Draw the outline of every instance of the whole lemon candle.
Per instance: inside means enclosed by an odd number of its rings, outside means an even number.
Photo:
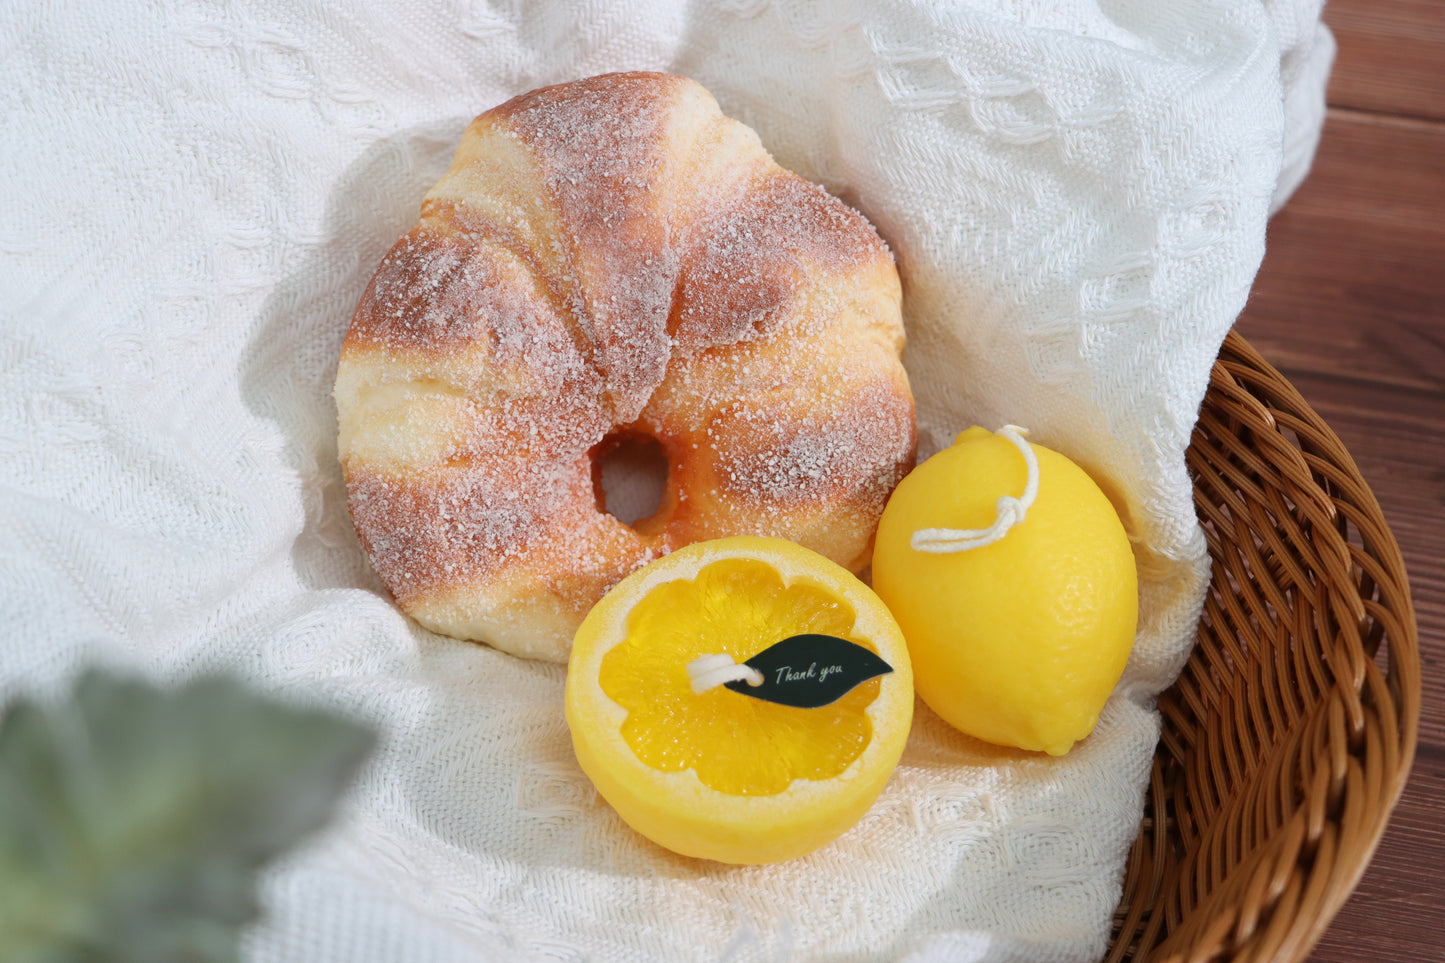
[[[1023,440],[1023,430],[1009,427],[996,434],[975,426],[905,477],[893,494],[880,520],[873,562],[873,586],[902,627],[914,666],[916,689],[927,705],[958,730],[992,743],[1061,755],[1093,730],[1102,707],[1123,673],[1134,641],[1138,608],[1137,573],[1129,539],[1113,506],[1095,482],[1066,456]]]

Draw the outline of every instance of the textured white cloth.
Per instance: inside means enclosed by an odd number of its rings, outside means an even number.
[[[385,737],[332,831],[270,872],[248,953],[256,961],[660,960],[1090,960],[1104,949],[1158,731],[1152,701],[1187,657],[1207,568],[1182,457],[1217,347],[1243,303],[1263,252],[1266,215],[1303,177],[1318,134],[1332,45],[1315,0],[962,0],[958,2],[402,2],[343,5],[274,1],[68,4],[10,0],[0,26],[0,694],[58,693],[82,664],[99,660],[167,681],[225,668],[268,690],[361,712]],[[925,455],[971,424],[1017,423],[1086,466],[1125,506],[1142,574],[1142,617],[1136,654],[1095,735],[1061,760],[994,750],[954,733],[922,709],[898,773],[860,826],[812,857],[766,868],[729,868],[671,856],[630,832],[596,796],[574,761],[560,708],[564,670],[429,635],[396,612],[367,568],[346,515],[329,390],[351,309],[384,251],[410,224],[471,116],[525,89],[606,70],[665,69],[700,80],[790,168],[825,185],[869,215],[899,257]]]

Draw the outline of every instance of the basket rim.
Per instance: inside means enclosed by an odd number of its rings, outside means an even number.
[[[1207,643],[1205,618],[1183,672],[1160,697],[1161,727],[1138,836],[1131,849],[1106,961],[1157,960],[1178,963],[1231,960],[1303,961],[1354,890],[1373,856],[1409,777],[1418,741],[1422,688],[1418,629],[1401,551],[1372,491],[1340,439],[1288,380],[1233,328],[1214,362],[1188,455],[1197,508],[1214,563],[1211,582],[1239,576],[1221,569],[1222,528],[1242,506],[1255,517],[1283,519],[1307,537],[1325,575],[1278,563],[1296,590],[1306,582],[1344,591],[1334,600],[1318,587],[1333,633],[1325,634],[1320,675],[1334,675],[1311,707],[1290,724],[1299,731],[1292,769],[1274,770],[1258,762],[1205,759],[1210,751],[1229,754],[1218,732],[1199,744],[1170,729],[1195,723],[1219,709],[1193,690],[1203,677],[1228,690],[1248,653],[1238,639],[1217,647]],[[1267,512],[1239,496],[1223,509],[1206,509],[1200,487],[1201,474],[1220,465],[1242,478],[1286,479],[1294,497],[1274,496]],[[1274,792],[1297,803],[1262,834],[1246,817],[1270,794],[1247,782],[1230,787],[1216,777],[1233,764],[1251,776],[1275,775]],[[1219,803],[1201,810],[1212,821],[1199,824],[1188,778],[1220,792]],[[1220,620],[1249,618],[1239,605],[1224,605]],[[1216,437],[1231,430],[1250,443],[1220,445]],[[1243,552],[1255,566],[1268,566],[1264,549]],[[1310,769],[1305,759],[1320,746],[1321,768]],[[1297,650],[1288,660],[1276,649],[1275,661],[1309,663]],[[1277,539],[1250,534],[1267,548]],[[1288,600],[1277,590],[1270,602]],[[1289,648],[1302,649],[1293,633]]]

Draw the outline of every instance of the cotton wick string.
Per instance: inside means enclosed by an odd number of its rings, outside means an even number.
[[[688,663],[686,668],[694,694],[702,694],[716,687],[732,681],[746,681],[751,687],[763,684],[764,676],[760,671],[749,666],[735,662],[731,655],[724,653],[701,656]]]
[[[1027,468],[1027,479],[1024,491],[1020,497],[1003,496],[996,502],[996,518],[988,528],[969,530],[934,528],[919,530],[913,533],[910,543],[914,550],[938,554],[962,552],[991,544],[1002,539],[1011,527],[1024,521],[1028,510],[1033,505],[1038,493],[1039,471],[1036,457],[1025,437],[1028,433],[1027,429],[1007,424],[994,434],[1011,442],[1021,452]]]

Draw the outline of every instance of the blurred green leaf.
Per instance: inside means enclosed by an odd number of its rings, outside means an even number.
[[[0,959],[7,963],[237,961],[240,928],[258,915],[255,886],[257,870],[326,822],[338,798],[374,744],[372,733],[356,723],[325,713],[285,706],[254,694],[235,681],[210,678],[173,691],[91,672],[81,678],[70,701],[52,708],[18,701],[0,719]]]

